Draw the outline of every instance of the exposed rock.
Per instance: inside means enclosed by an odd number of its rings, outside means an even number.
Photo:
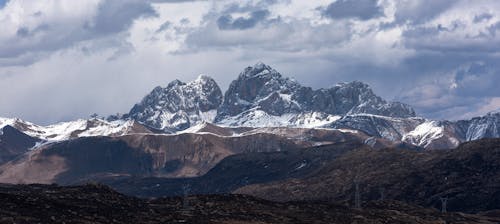
[[[156,87],[151,93],[144,97],[142,101],[134,106],[130,111],[128,116],[142,123],[154,128],[162,130],[173,131],[183,130],[200,123],[204,121],[212,122],[215,116],[217,110],[222,101],[222,93],[216,82],[212,78],[202,75],[192,82],[186,83],[176,80],[170,83],[164,88],[160,87]]]
[[[218,111],[216,121],[222,123],[235,123],[224,120],[235,120],[231,117],[237,117],[239,120],[250,115],[242,116],[242,114],[257,113],[264,113],[272,117],[278,117],[289,114],[297,115],[312,113],[322,113],[330,115],[343,115],[365,113],[397,117],[414,117],[415,113],[412,108],[407,105],[395,102],[387,102],[381,98],[375,95],[368,85],[360,82],[343,83],[328,89],[322,89],[314,90],[308,87],[304,87],[297,82],[288,78],[284,77],[278,72],[269,66],[262,63],[259,63],[252,67],[247,67],[230,85],[225,95],[224,101]],[[281,125],[287,125],[286,121]],[[245,121],[241,121],[238,123],[245,123]]]
[[[29,151],[29,149],[35,146],[37,142],[39,142],[42,140],[27,135],[14,128],[9,125],[0,128],[0,165],[12,160]]]

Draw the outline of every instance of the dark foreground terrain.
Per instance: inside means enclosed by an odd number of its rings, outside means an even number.
[[[103,185],[90,185],[67,187],[62,187],[55,185],[0,185],[0,223],[350,223],[481,223],[499,223],[500,219],[495,211],[490,212],[483,215],[472,215],[460,213],[441,213],[437,210],[410,205],[395,201],[375,201],[365,204],[363,209],[359,210],[339,205],[309,202],[294,202],[280,203],[257,199],[251,196],[233,195],[188,196],[186,200],[181,197],[162,198],[151,200],[140,199],[120,194]]]

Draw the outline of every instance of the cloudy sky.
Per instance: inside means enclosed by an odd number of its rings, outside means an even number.
[[[500,1],[494,0],[251,0],[184,1],[174,0],[0,0],[0,117],[16,117],[42,124],[87,117],[94,112],[104,115],[127,111],[156,85],[165,86],[174,79],[189,81],[201,74],[211,75],[225,89],[244,67],[260,61],[270,65],[283,74],[315,88],[329,87],[339,82],[359,80],[370,84],[376,93],[387,99],[411,104],[421,116],[439,119],[462,119],[500,109]]]

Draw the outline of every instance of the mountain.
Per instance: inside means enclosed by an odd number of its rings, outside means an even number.
[[[226,157],[222,160],[205,174],[197,177],[181,178],[147,177],[136,176],[104,177],[95,180],[109,186],[124,194],[142,197],[154,197],[177,196],[183,194],[182,190],[184,186],[189,186],[191,194],[222,194],[229,193],[239,188],[250,184],[265,183],[292,178],[298,178],[307,176],[312,174],[326,164],[332,162],[337,157],[348,151],[363,147],[370,147],[356,141],[347,141],[344,142],[326,145],[310,147],[303,149],[292,149],[285,151],[260,153],[262,152],[253,152],[237,154]]]
[[[282,126],[318,126],[327,122],[334,121],[338,116],[354,114],[365,113],[395,117],[414,117],[415,113],[412,108],[405,104],[394,102],[389,103],[374,94],[368,85],[360,82],[342,83],[331,88],[314,90],[309,87],[304,87],[297,82],[285,77],[269,66],[262,63],[259,63],[251,67],[247,67],[230,85],[225,94],[224,100],[219,108],[215,122],[231,126],[267,126],[271,125]]]
[[[0,182],[13,183],[55,183],[69,184],[109,176],[184,177],[193,177],[205,174],[224,158],[232,155],[251,152],[267,152],[284,151],[345,142],[354,142],[361,145],[370,137],[361,133],[345,132],[337,130],[320,130],[281,128],[273,128],[268,130],[251,129],[245,131],[237,129],[229,135],[219,135],[205,132],[172,134],[145,134],[141,133],[109,137],[101,136],[77,138],[59,142],[47,143],[19,157],[0,166]],[[380,148],[390,146],[390,142],[374,139],[375,145]]]
[[[435,121],[427,120],[419,125],[412,131],[407,133],[403,136],[402,141],[412,144],[431,149],[453,148],[461,144],[459,143],[477,140],[485,138],[496,138],[500,137],[500,113],[490,113],[481,117],[476,117],[469,120],[449,121]]]
[[[152,133],[155,131],[148,127],[144,126],[133,120],[124,120],[108,121],[101,119],[94,118],[86,120],[82,119],[45,126],[38,125],[16,118],[12,119],[0,118],[0,128],[8,125],[32,137],[40,139],[43,142],[49,142],[62,141],[81,137],[98,136],[116,136],[134,133]]]
[[[146,125],[160,130],[171,131],[176,131],[183,130],[205,121],[209,122],[213,122],[218,108],[222,101],[223,96],[221,91],[214,79],[204,75],[200,75],[196,80],[186,83],[176,80],[168,84],[165,88],[157,87],[149,94],[145,96],[141,102],[133,106],[128,115],[129,117]]]
[[[416,117],[414,110],[408,105],[396,102],[388,102],[375,94],[368,85],[360,82],[341,83],[329,88],[315,90],[281,75],[278,71],[263,63],[245,68],[231,84],[223,96],[221,89],[212,78],[202,75],[192,82],[186,83],[176,80],[163,87],[157,87],[140,102],[134,105],[128,114],[120,117],[116,116],[109,120],[95,119],[70,121],[47,126],[41,126],[17,119],[0,119],[0,127],[9,125],[30,136],[49,142],[59,141],[88,136],[116,136],[135,133],[187,133],[198,132],[204,127],[206,132],[217,134],[240,132],[236,129],[255,128],[267,133],[266,127],[323,128],[356,131],[375,138],[383,138],[396,143],[403,142],[427,149],[453,148],[464,142],[489,137],[500,137],[500,113],[490,113],[482,117],[459,121],[439,121]]]
[[[382,190],[385,199],[411,202],[423,206],[441,208],[440,198],[448,198],[448,211],[475,212],[496,209],[500,209],[500,138],[478,140],[461,144],[458,148],[451,150],[416,151],[393,148],[376,150],[363,148],[349,151],[341,155],[309,176],[288,179],[265,183],[244,186],[233,192],[243,194],[247,194],[270,200],[286,201],[303,200],[344,202],[348,204],[352,202],[354,191],[355,182],[359,183],[362,201],[380,200]]]
[[[39,142],[42,140],[27,135],[9,125],[0,128],[0,165],[12,160],[18,157],[27,152]]]

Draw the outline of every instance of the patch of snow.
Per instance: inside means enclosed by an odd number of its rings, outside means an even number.
[[[200,110],[200,116],[199,116],[201,120],[202,121],[206,122],[210,122],[210,123],[214,121],[217,114],[217,110],[208,110],[210,111],[202,112]]]
[[[290,127],[313,128],[322,127],[337,120],[342,117],[334,115],[329,115],[322,113],[314,112],[310,113],[296,114],[290,113],[284,114],[280,116],[271,115],[257,108],[247,111],[236,116],[230,117],[216,123],[223,126],[231,126],[262,127]]]
[[[344,133],[352,133],[356,134],[360,132],[358,130],[346,129],[340,128],[342,129],[335,129],[337,130]]]
[[[299,170],[303,168],[308,164],[307,161],[303,160],[305,161],[300,162],[302,163],[298,165],[300,166],[298,166],[293,170]]]
[[[44,145],[49,144],[47,143],[51,143],[52,142],[43,141],[39,141],[41,142],[36,142],[34,146],[28,149],[30,151],[36,150],[37,149]]]
[[[419,146],[426,147],[431,144],[434,140],[441,138],[444,134],[444,127],[440,125],[440,123],[436,121],[427,121],[419,125],[413,130],[403,136],[402,140],[405,142],[408,142]]]

